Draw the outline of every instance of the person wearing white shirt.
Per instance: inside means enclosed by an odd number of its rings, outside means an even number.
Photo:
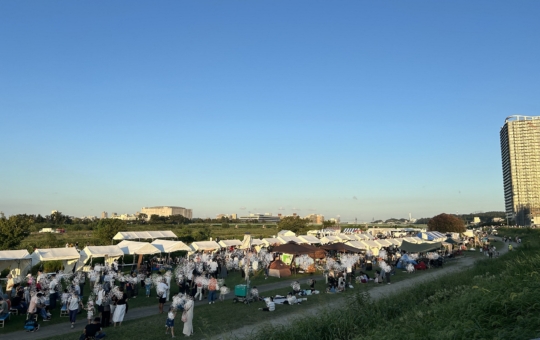
[[[159,300],[159,313],[162,314],[163,312],[163,306],[166,300],[166,292],[169,288],[169,287],[164,281],[166,280],[164,279],[159,283],[158,284],[157,288],[156,288]]]
[[[78,312],[80,301],[78,294],[74,293],[69,297],[67,305],[71,324],[71,328],[74,328],[74,325],[76,320],[76,316]]]
[[[54,274],[51,276],[51,280],[49,286],[49,309],[53,311],[56,307],[56,303],[58,298],[58,293],[57,295],[56,288],[58,283],[56,279],[56,275]]]
[[[166,275],[165,278],[167,287],[166,292],[166,301],[168,302],[170,298],[170,294],[171,280],[172,275]]]
[[[259,310],[273,312],[271,311],[275,311],[275,304],[272,297],[269,297],[267,301],[266,299],[266,303],[267,307],[265,308],[259,308]]]

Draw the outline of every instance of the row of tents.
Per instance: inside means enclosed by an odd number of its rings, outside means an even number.
[[[63,248],[37,249],[31,255],[25,250],[14,250],[0,251],[0,271],[9,268],[14,277],[24,276],[34,265],[46,261],[63,261],[64,271],[70,271],[74,269],[80,270],[93,258],[105,258],[110,262],[125,255],[139,255],[139,262],[143,255],[168,254],[180,251],[192,252],[201,251],[215,251],[223,248],[242,247],[243,241],[238,240],[204,241],[194,242],[188,245],[178,240],[168,240],[163,238],[177,238],[173,231],[146,231],[144,232],[120,232],[112,239],[121,241],[117,245],[103,246],[87,246],[80,253],[74,248]],[[427,251],[450,245],[440,240],[447,238],[444,234],[434,232],[416,237],[381,239],[374,239],[370,234],[338,234],[325,236],[320,239],[312,235],[301,235],[297,236],[292,232],[283,230],[274,238],[250,239],[249,246],[253,246],[257,249],[270,246],[287,246],[293,244],[308,248],[299,252],[298,246],[294,252],[289,252],[281,250],[277,247],[275,251],[294,254],[314,254],[316,249],[357,252],[362,251],[369,251],[376,255],[382,247],[396,246],[410,252]],[[140,242],[152,238],[152,242]],[[316,244],[323,245],[319,248],[315,247]]]

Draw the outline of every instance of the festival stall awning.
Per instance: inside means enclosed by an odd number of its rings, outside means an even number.
[[[407,238],[403,238],[403,240],[408,242],[411,243],[421,243],[425,242],[421,239],[417,237],[405,237]]]
[[[350,252],[357,253],[361,252],[361,250],[347,244],[341,243],[334,243],[332,244],[324,245],[319,248],[321,248],[327,250],[333,250],[341,252]]]
[[[198,251],[213,250],[217,250],[221,248],[221,247],[217,242],[213,241],[200,241],[198,242],[194,242],[190,244],[192,251]]]
[[[371,235],[362,233],[363,234],[356,234],[352,236],[356,237],[354,238],[360,241],[365,240],[371,240],[374,238]]]
[[[411,253],[415,253],[426,252],[434,250],[441,248],[441,244],[440,242],[428,243],[417,244],[408,242],[409,241],[404,240],[401,245],[400,249]]]
[[[394,245],[399,246],[401,245],[402,241],[402,239],[397,239],[394,238],[390,239],[386,239]]]
[[[107,246],[88,246],[83,249],[80,253],[80,257],[77,263],[77,271],[82,270],[88,261],[93,258],[98,258],[107,257],[111,261],[116,258],[120,257],[124,255],[123,251],[116,245],[111,245]]]
[[[113,240],[127,240],[154,239],[173,238],[177,238],[176,234],[171,231],[139,231],[135,232],[118,232],[113,238]]]
[[[75,248],[72,247],[68,248],[61,248],[39,249],[35,250],[30,256],[32,257],[32,264],[35,265],[43,261],[52,261],[54,260],[63,261],[64,272],[71,272],[76,263],[80,257],[79,252]]]
[[[236,247],[242,245],[242,241],[238,240],[221,240],[220,242],[219,240],[219,245],[224,248],[232,247]]]
[[[257,239],[253,239],[252,238],[251,243],[254,246],[258,246],[264,244],[263,240]]]
[[[364,241],[359,241],[365,244],[368,248],[373,248],[378,249],[382,248],[380,247],[382,246],[374,241],[368,240],[362,240]]]
[[[322,238],[321,239],[321,244],[325,244],[330,243],[339,242],[341,241],[338,237],[330,235],[329,235]]]
[[[288,236],[278,235],[278,237],[277,237],[281,242],[283,244],[290,242],[294,242],[299,244],[303,243],[307,243],[306,242],[295,236]]]
[[[160,253],[160,250],[152,244],[146,242],[142,242],[130,241],[124,240],[117,245],[122,251],[124,254],[135,255],[135,254],[140,255],[146,255]]]
[[[308,254],[314,251],[302,245],[291,242],[273,247],[271,251],[274,252],[290,254],[295,255],[299,255]]]
[[[0,272],[8,268],[10,269],[10,274],[15,278],[17,278],[26,275],[31,268],[32,263],[32,259],[29,254],[27,250],[7,250],[3,251],[0,251]]]
[[[361,249],[365,250],[369,248],[368,246],[360,241],[348,241],[347,244],[355,248],[360,249]]]
[[[372,241],[382,246],[383,247],[387,247],[393,245],[393,243],[385,239],[379,239]]]
[[[445,240],[446,240],[447,236],[446,235],[436,231],[431,231],[429,232],[421,232],[417,234],[417,238],[418,237],[424,240],[434,241],[441,242]]]
[[[279,236],[277,237],[282,236],[295,236],[297,235],[293,232],[289,230],[283,230],[279,231],[277,235]]]
[[[165,253],[170,253],[178,251],[191,251],[191,248],[183,242],[181,241],[175,241],[158,239],[150,243],[160,250],[160,252]]]
[[[355,240],[356,238],[352,235],[347,235],[343,233],[341,233],[334,235],[337,237],[343,242],[345,242],[351,240]]]
[[[312,235],[301,235],[297,237],[306,243],[311,244],[320,244],[321,242],[321,240],[316,237]]]
[[[262,239],[263,243],[267,246],[269,246],[273,245],[278,244],[278,245],[284,243],[277,238],[264,238]]]

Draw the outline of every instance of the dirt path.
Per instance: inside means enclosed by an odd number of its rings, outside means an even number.
[[[450,267],[445,268],[442,270],[431,271],[415,278],[413,273],[409,279],[387,285],[374,286],[367,292],[373,300],[379,299],[386,296],[408,289],[421,283],[454,273],[462,271],[472,266],[477,260],[482,258],[463,257],[465,258],[456,259],[457,263]],[[326,304],[317,308],[313,308],[306,310],[300,310],[296,313],[270,319],[266,321],[254,325],[250,325],[212,337],[212,340],[222,340],[241,339],[252,335],[260,328],[264,326],[287,326],[296,320],[296,319],[314,315],[325,309],[341,307],[346,296],[335,299],[331,304]],[[509,251],[506,243],[504,249],[498,249],[501,256]],[[512,242],[512,245],[515,249],[519,244]],[[497,241],[502,241],[499,237]]]

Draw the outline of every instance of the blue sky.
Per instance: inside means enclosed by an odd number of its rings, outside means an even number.
[[[329,218],[340,214],[343,220],[366,220],[404,216],[422,217],[442,213],[500,210],[504,209],[498,132],[506,117],[513,114],[540,115],[540,48],[538,42],[540,2],[536,1],[219,1],[25,1],[1,1],[0,8],[0,207],[6,214],[25,213],[49,214],[53,209],[75,216],[98,215],[103,211],[132,214],[143,206],[176,205],[192,208],[197,217],[212,217],[219,213],[320,213]]]

